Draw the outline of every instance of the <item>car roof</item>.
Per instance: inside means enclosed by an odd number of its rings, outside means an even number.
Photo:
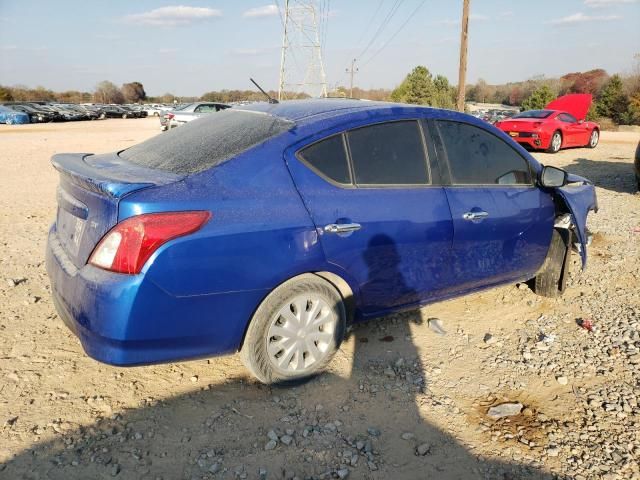
[[[423,110],[435,110],[430,108],[412,105],[375,101],[364,101],[360,100],[327,98],[323,99],[293,100],[285,101],[276,104],[272,104],[265,102],[260,102],[244,105],[234,107],[235,109],[242,110],[262,112],[298,123],[305,123],[313,117],[321,116],[324,119],[343,115],[349,113],[349,111],[359,111],[389,109],[402,109],[403,111],[420,109]]]

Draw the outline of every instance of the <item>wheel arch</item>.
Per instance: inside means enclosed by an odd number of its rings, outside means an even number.
[[[347,325],[353,321],[355,315],[356,305],[356,301],[354,291],[349,283],[340,275],[333,272],[323,270],[319,271],[302,272],[287,278],[283,280],[272,288],[260,301],[255,307],[251,314],[251,316],[246,323],[237,351],[241,350],[244,344],[247,332],[258,308],[273,291],[280,286],[297,278],[307,275],[314,275],[319,277],[331,285],[337,290],[343,301],[345,310]]]

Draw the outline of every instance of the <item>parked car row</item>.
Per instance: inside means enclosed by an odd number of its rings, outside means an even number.
[[[84,104],[77,104],[46,102],[7,102],[0,106],[0,123],[11,124],[20,124],[88,120],[93,120],[109,118],[140,118],[147,117],[149,113],[147,106],[139,105]]]
[[[471,115],[492,124],[494,124],[499,121],[510,118],[518,113],[518,111],[514,110],[487,109],[489,110],[478,110],[474,112],[471,112]]]

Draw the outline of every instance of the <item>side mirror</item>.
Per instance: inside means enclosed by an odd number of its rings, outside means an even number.
[[[576,123],[581,124],[585,123],[584,122],[584,120],[580,120]]]
[[[542,186],[548,188],[552,188],[561,187],[567,184],[567,172],[561,169],[551,166],[544,166],[540,178],[540,182]]]

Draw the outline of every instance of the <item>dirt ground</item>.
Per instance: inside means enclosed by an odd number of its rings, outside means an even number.
[[[327,374],[295,388],[269,388],[252,381],[236,356],[127,369],[105,366],[85,356],[77,339],[64,327],[53,307],[43,260],[47,230],[55,216],[57,176],[48,159],[60,152],[105,152],[118,150],[159,133],[157,118],[0,127],[0,479],[59,479],[120,478],[133,479],[252,478],[472,479],[567,478],[639,479],[640,437],[640,337],[640,196],[633,185],[632,158],[640,133],[604,133],[597,149],[569,149],[556,155],[534,154],[542,161],[590,178],[596,183],[601,211],[588,221],[595,237],[586,271],[581,273],[575,256],[567,295],[558,300],[536,297],[526,285],[509,285],[353,327]],[[495,421],[485,415],[488,407],[508,401],[524,404],[521,415]],[[438,334],[428,325],[431,318],[439,318],[446,334]],[[594,332],[579,327],[577,321],[592,320]]]

